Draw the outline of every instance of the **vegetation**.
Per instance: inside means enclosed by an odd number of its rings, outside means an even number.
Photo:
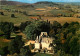
[[[32,21],[34,21],[30,18],[33,17],[38,17],[38,15],[41,21],[42,19],[45,20],[44,16],[45,18],[46,16],[46,20],[47,19],[50,21],[57,21],[58,18],[60,20],[58,22],[62,24],[64,24],[66,21],[70,23],[70,22],[75,21],[76,21],[80,22],[79,20],[80,20],[78,15],[78,19],[77,16],[74,15],[79,14],[80,10],[79,11],[80,7],[79,9],[80,5],[74,5],[72,2],[71,4],[67,3],[63,4],[65,3],[59,3],[45,2],[39,2],[41,3],[37,3],[34,5],[35,4],[31,5],[23,5],[25,6],[21,5],[17,6],[18,5],[1,5],[1,9],[0,12],[4,12],[2,13],[6,15],[5,16],[1,15],[0,16],[1,20],[0,21],[6,22],[5,21],[9,22],[13,22],[15,24],[19,24],[19,26],[21,22]],[[14,14],[16,16],[13,20],[13,17],[11,17],[11,14]],[[44,9],[46,10],[36,10],[36,8],[39,9],[43,8]],[[65,20],[63,19],[68,18]],[[75,16],[76,18],[77,19],[74,18]],[[57,8],[59,9],[54,9]],[[77,4],[76,2],[75,4]],[[69,17],[69,21],[68,19]],[[53,9],[50,9],[51,8]],[[52,17],[54,18],[51,18]]]
[[[42,53],[38,53],[34,55],[37,56],[53,56],[50,54],[46,54]]]
[[[25,55],[31,56],[31,49],[30,51],[29,46],[27,46],[20,49],[20,55],[23,56],[27,56]]]
[[[34,39],[35,41],[36,36],[40,34],[43,30],[43,32],[46,32],[44,31],[49,32],[50,28],[50,24],[48,22],[42,21],[36,21],[26,27],[24,33],[25,33],[27,37],[27,39],[32,39],[33,40]],[[26,33],[27,33],[28,34],[26,34]]]
[[[4,13],[2,12],[0,12],[1,15],[4,15]]]
[[[50,36],[55,38],[56,40],[53,42],[56,43],[57,47],[56,45],[55,50],[56,52],[55,53],[59,51],[60,50],[65,53],[64,54],[64,55],[62,53],[60,54],[64,56],[65,55],[67,55],[78,56],[79,54],[79,36],[75,33],[79,30],[80,26],[78,22],[74,22],[68,23],[66,22],[62,27],[61,24],[56,21],[53,22],[53,24],[50,24],[47,22],[46,21],[44,25],[44,21],[39,21],[41,22],[37,21],[33,24],[33,23],[27,26],[25,29],[24,33],[26,34],[27,38],[27,39],[31,39],[34,40],[37,35],[40,34],[41,31],[44,31],[45,33],[45,31],[49,33]]]
[[[16,16],[14,14],[10,14],[12,15],[10,16],[14,18]]]
[[[26,29],[24,28],[32,22],[30,21],[25,21],[27,22],[22,22],[20,25],[20,30],[23,31]]]
[[[60,55],[63,56],[61,55],[65,56],[63,55],[68,56],[66,55],[72,56],[70,55],[74,56],[78,56],[79,54],[79,45],[80,47],[79,43],[80,39],[79,40],[80,37],[78,32],[80,32],[79,27],[80,29],[80,26],[78,22],[74,22],[68,23],[67,22],[63,25],[62,26],[59,22],[55,21],[54,20],[53,24],[50,24],[48,20],[46,22],[44,21],[38,21],[30,22],[26,22],[26,24],[24,23],[20,25],[25,25],[22,27],[25,27],[20,29],[25,33],[25,34],[27,38],[27,39],[31,40],[35,40],[36,36],[40,34],[42,31],[47,32],[48,32],[49,36],[50,36],[56,39],[53,43],[56,43],[56,47],[54,47],[55,49],[55,54],[53,55],[58,56]],[[11,40],[8,45],[1,44],[2,45],[3,45],[0,49],[1,52],[0,53],[1,55],[5,55],[9,54],[14,55],[12,54],[18,53],[15,55],[27,55],[25,54],[29,55],[31,55],[27,53],[31,53],[30,48],[33,48],[30,46],[26,47],[22,47],[24,46],[24,42],[22,40],[22,36],[16,36],[15,39]],[[14,24],[13,23],[5,22],[1,22],[0,25],[1,26],[0,29],[0,40],[2,36],[2,39],[7,38],[4,36],[8,35],[7,39],[10,39],[10,36],[12,32],[16,31],[14,28]],[[6,44],[6,42],[4,43]],[[4,50],[5,48],[5,52]]]
[[[10,22],[0,22],[0,31],[4,33],[0,34],[5,36],[5,38],[9,39],[10,37],[11,32],[13,32],[14,28],[14,24]]]
[[[78,22],[73,22],[69,24],[66,23],[64,24],[62,29],[60,33],[59,33],[55,35],[59,38],[56,40],[55,41],[57,45],[56,49],[57,48],[56,50],[58,51],[59,49],[65,52],[66,53],[71,54],[73,56],[78,56],[79,54],[79,45],[80,47],[79,42],[80,39],[78,38],[80,38],[76,32],[79,31],[80,26]],[[64,26],[67,25],[67,27],[65,29]],[[78,27],[77,28],[77,26],[78,26]],[[75,50],[75,51],[74,52],[74,50]]]
[[[24,47],[24,45],[26,41],[23,41],[22,38],[24,36],[21,36],[17,33],[15,32],[19,32],[18,31],[25,34],[28,41],[29,40],[35,40],[35,39],[38,34],[39,36],[41,32],[48,32],[48,35],[51,37],[55,38],[55,41],[53,41],[53,45],[55,43],[56,45],[56,47],[53,46],[53,47],[55,51],[55,52],[54,56],[79,56],[79,53],[80,49],[79,51],[80,41],[80,18],[79,13],[80,5],[68,4],[60,3],[44,2],[38,2],[40,3],[35,3],[35,6],[34,4],[30,5],[18,5],[20,6],[16,5],[15,6],[13,5],[1,5],[2,9],[0,11],[0,55],[5,56],[9,55],[14,56],[34,56],[32,55],[39,56],[51,56],[53,55],[38,53],[31,53],[31,49],[35,48],[31,45]],[[39,18],[38,20],[32,19],[30,18],[32,17],[37,18],[35,17]],[[10,36],[14,36],[16,37],[12,39]],[[41,10],[42,7],[45,10]],[[38,9],[40,10],[36,10],[36,8]]]
[[[20,53],[20,49],[23,47],[24,43],[22,40],[22,36],[16,36],[16,38],[10,42],[8,49],[10,52],[10,54],[19,53]]]

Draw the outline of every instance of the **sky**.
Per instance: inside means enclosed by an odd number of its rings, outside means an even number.
[[[17,1],[27,3],[35,3],[41,1],[45,1],[56,2],[80,2],[80,0],[7,0],[10,1]]]

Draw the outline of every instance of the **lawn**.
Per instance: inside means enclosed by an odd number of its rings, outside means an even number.
[[[38,53],[33,56],[52,56],[52,54],[48,54],[42,53]]]

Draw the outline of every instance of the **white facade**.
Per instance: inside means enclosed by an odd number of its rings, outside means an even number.
[[[50,45],[53,41],[53,39],[48,36],[47,33],[48,32],[41,32],[40,36],[38,38],[38,35],[35,41],[35,49],[41,49],[52,50],[52,47]]]
[[[35,49],[40,49],[40,43],[35,43]]]

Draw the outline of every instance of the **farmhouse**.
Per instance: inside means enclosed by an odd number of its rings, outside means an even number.
[[[38,35],[35,41],[35,49],[34,47],[35,51],[36,52],[40,51],[43,52],[45,51],[47,53],[54,53],[53,47],[51,45],[54,39],[48,36],[47,32],[41,32],[41,35],[39,37]]]

